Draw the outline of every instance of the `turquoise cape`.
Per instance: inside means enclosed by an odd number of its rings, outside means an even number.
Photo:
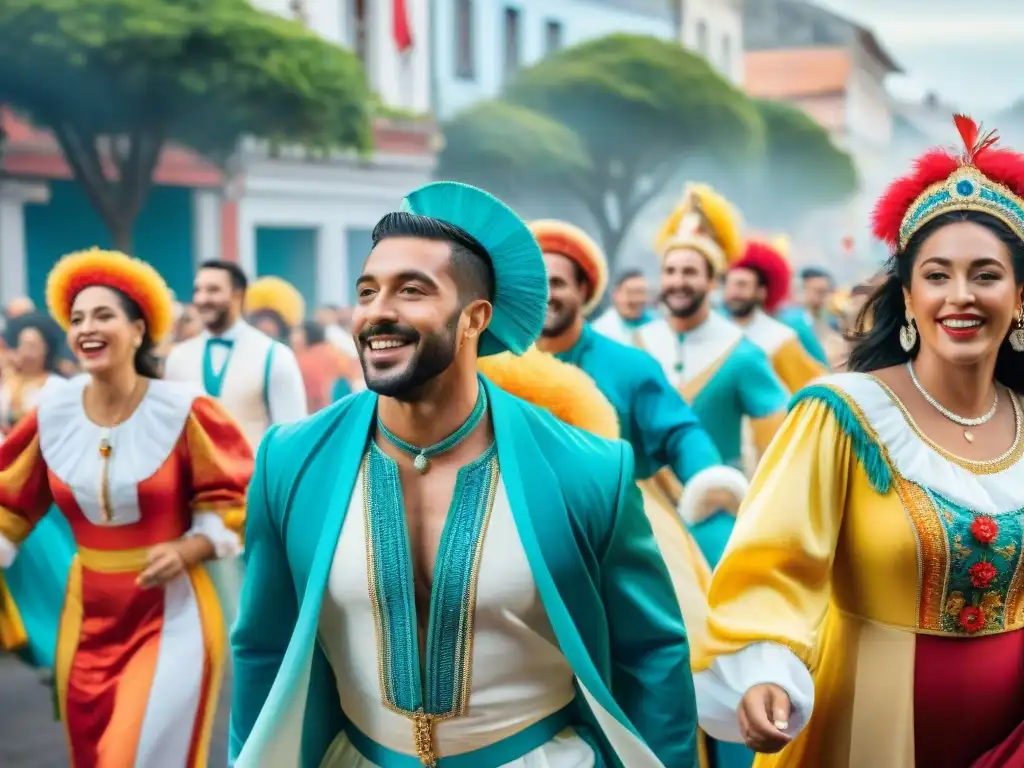
[[[589,375],[614,407],[619,418],[621,437],[632,445],[636,464],[635,475],[638,480],[648,479],[664,466],[669,466],[680,481],[684,484],[700,471],[722,463],[718,449],[693,412],[668,380],[657,361],[641,350],[621,344],[594,331],[589,325],[585,325],[579,340],[570,350],[554,355],[559,359],[580,368]]]
[[[673,587],[654,540],[633,475],[633,452],[625,442],[605,440],[562,423],[549,413],[512,396],[486,380],[500,466],[510,506],[542,600],[560,646],[577,677],[577,718],[594,733],[608,765],[622,766],[611,749],[611,738],[628,740],[669,768],[691,768],[696,762],[696,714],[688,646]],[[231,762],[239,768],[317,768],[329,744],[346,725],[333,674],[316,638],[322,597],[376,409],[377,395],[367,391],[347,398],[299,423],[274,427],[261,444],[250,489],[246,541],[247,574],[233,635],[234,683],[230,733]]]
[[[807,312],[801,306],[788,306],[776,312],[776,319],[788,326],[795,331],[799,340],[809,355],[828,368],[829,362],[823,346],[817,337],[811,324],[807,319]]]

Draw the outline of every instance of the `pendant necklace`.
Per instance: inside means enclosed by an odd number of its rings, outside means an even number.
[[[378,414],[377,421],[378,429],[385,439],[393,445],[408,455],[414,457],[413,465],[418,473],[424,474],[429,470],[431,460],[435,457],[450,451],[460,444],[480,423],[486,412],[488,404],[486,390],[481,382],[479,386],[478,396],[475,406],[467,419],[458,429],[442,440],[430,446],[424,447],[416,446],[402,439],[389,430],[383,423]]]
[[[111,427],[101,427],[99,448],[100,462],[100,475],[99,492],[101,523],[108,526],[114,522],[113,507],[110,494],[109,480],[110,462],[113,452],[113,447],[110,439],[112,430],[124,422],[128,411],[134,403],[143,380],[140,377],[132,391],[119,412]]]
[[[999,399],[998,388],[995,389],[993,403],[989,411],[980,417],[974,418],[968,418],[957,415],[943,406],[925,389],[916,376],[912,363],[908,361],[906,365],[912,381],[919,392],[927,402],[949,420],[965,428],[962,434],[968,443],[973,443],[975,435],[970,428],[983,425],[992,419],[997,410]]]

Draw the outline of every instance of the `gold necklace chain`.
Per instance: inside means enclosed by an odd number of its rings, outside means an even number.
[[[113,452],[113,448],[110,440],[111,430],[123,424],[136,400],[139,390],[143,383],[143,379],[139,376],[129,396],[124,403],[112,425],[108,427],[101,427],[99,450],[101,467],[99,488],[101,523],[108,526],[114,522],[114,513],[110,495],[109,479],[110,463]]]

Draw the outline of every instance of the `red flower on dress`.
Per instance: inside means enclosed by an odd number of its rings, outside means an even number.
[[[980,631],[985,626],[985,617],[983,611],[978,606],[966,606],[961,611],[959,615],[959,623],[966,632],[973,633]]]
[[[998,574],[997,570],[991,563],[984,561],[980,561],[971,566],[968,571],[972,585],[978,589],[987,589]]]
[[[986,545],[992,543],[998,535],[999,531],[999,525],[992,517],[981,515],[975,518],[971,525],[970,530],[975,539],[981,543]]]

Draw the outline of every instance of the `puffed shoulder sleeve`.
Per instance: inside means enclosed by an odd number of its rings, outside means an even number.
[[[245,497],[254,466],[253,452],[244,434],[219,403],[209,397],[200,397],[194,401],[185,426],[185,435],[191,470],[191,504],[193,524],[189,534],[206,536],[214,546],[218,558],[232,557],[240,554],[245,523]]]
[[[0,567],[7,567],[14,561],[18,548],[37,523],[46,513],[53,501],[49,484],[47,468],[41,452],[37,411],[33,410],[21,420],[5,438],[0,439]]]
[[[709,594],[709,614],[705,647],[695,648],[695,681],[701,725],[712,737],[732,741],[741,741],[735,711],[743,694],[755,684],[773,683],[788,691],[795,710],[789,726],[794,733],[804,726],[813,706],[813,683],[808,669],[816,642],[816,636],[829,602],[831,571],[844,511],[848,479],[856,450],[849,430],[843,428],[835,394],[829,387],[812,387],[798,401],[762,459],[740,512],[725,555],[715,571]]]

